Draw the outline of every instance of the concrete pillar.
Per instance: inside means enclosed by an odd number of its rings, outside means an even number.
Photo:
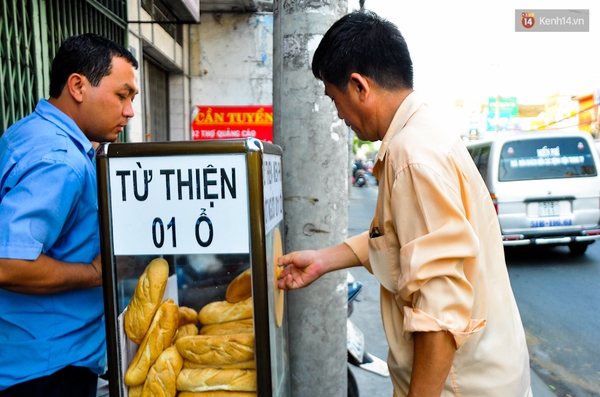
[[[273,51],[273,84],[274,142],[283,148],[285,235],[286,252],[307,249],[317,249],[341,243],[347,235],[348,219],[348,134],[346,125],[337,118],[337,112],[331,100],[325,96],[323,83],[313,77],[311,70],[312,55],[326,30],[348,10],[347,0],[333,0],[326,2],[274,0]],[[328,274],[307,288],[287,293],[292,397],[318,396],[337,397],[347,396],[346,305],[347,297],[346,270]]]

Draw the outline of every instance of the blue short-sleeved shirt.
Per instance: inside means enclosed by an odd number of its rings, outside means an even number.
[[[96,175],[93,160],[93,149],[91,143],[72,119],[45,100],[41,100],[33,113],[11,126],[0,138],[0,238],[0,258],[35,260],[41,253],[62,261],[78,263],[90,263],[100,252]],[[102,288],[98,287],[45,295],[26,295],[0,289],[0,390],[21,382],[50,374],[68,365],[87,367],[97,373],[103,373],[106,363]]]

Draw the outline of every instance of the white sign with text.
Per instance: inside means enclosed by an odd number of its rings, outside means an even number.
[[[264,201],[265,231],[267,233],[283,219],[283,205],[282,184],[281,157],[274,155],[264,154],[262,166],[263,170],[263,191]]]
[[[249,253],[249,223],[247,169],[245,154],[223,154],[219,155],[194,155],[115,158],[109,159],[109,177],[112,218],[114,254],[119,255]]]

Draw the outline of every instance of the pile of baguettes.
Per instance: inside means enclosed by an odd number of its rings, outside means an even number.
[[[133,296],[124,314],[124,327],[128,338],[139,346],[124,377],[124,382],[129,388],[129,396],[230,397],[256,397],[256,374],[250,272],[250,268],[238,276],[228,285],[225,301],[211,302],[198,312],[190,307],[180,307],[171,299],[162,300],[169,275],[169,265],[163,258],[157,258],[150,263],[140,277]],[[203,325],[198,329],[197,323]]]

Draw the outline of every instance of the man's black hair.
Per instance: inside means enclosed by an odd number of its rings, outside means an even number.
[[[112,59],[116,56],[124,58],[137,69],[138,63],[134,56],[125,48],[121,45],[109,39],[99,35],[87,33],[88,34],[75,35],[68,38],[61,45],[52,63],[50,77],[50,97],[58,98],[61,94],[69,76],[74,73],[78,73],[86,77],[93,86],[98,86],[102,78],[110,74]]]
[[[359,73],[368,77],[384,88],[389,89],[413,89],[413,72],[412,63],[407,45],[401,33],[394,24],[380,17],[376,14],[368,11],[364,13],[358,12],[351,13],[346,15],[333,24],[325,34],[314,55],[312,63],[312,70],[315,77],[332,84],[342,91],[346,90],[351,73]]]

